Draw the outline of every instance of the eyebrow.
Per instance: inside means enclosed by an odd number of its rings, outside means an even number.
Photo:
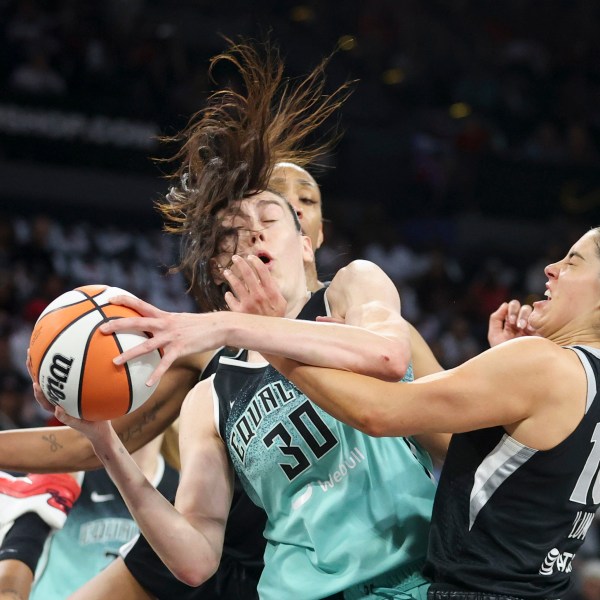
[[[300,185],[309,187],[314,188],[318,187],[317,184],[309,180],[303,179],[296,180]],[[276,183],[285,182],[287,178],[279,176],[277,177],[272,177],[271,180],[272,183]]]
[[[586,260],[583,255],[582,256],[579,252],[573,251],[572,251],[568,253],[568,258],[572,258],[576,257],[581,259],[585,261]]]
[[[280,207],[283,208],[281,202],[273,199],[265,199],[257,202],[257,205],[261,207],[263,206],[270,205],[275,205]]]

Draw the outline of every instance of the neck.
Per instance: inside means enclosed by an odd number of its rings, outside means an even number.
[[[288,301],[285,317],[291,319],[296,318],[306,304],[310,298],[311,293],[307,288],[304,293],[300,295],[294,300]]]
[[[582,331],[556,332],[555,334],[548,336],[550,340],[561,346],[583,345],[598,348],[600,348],[600,341],[598,336],[598,332],[581,330]]]

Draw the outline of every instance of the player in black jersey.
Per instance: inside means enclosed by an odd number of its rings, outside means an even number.
[[[453,369],[407,384],[391,384],[346,372],[320,369],[273,356],[273,364],[322,407],[336,417],[374,436],[406,435],[429,431],[454,432],[442,473],[433,513],[426,573],[432,580],[431,599],[546,598],[560,598],[568,590],[573,558],[584,539],[600,501],[600,227],[583,234],[563,259],[546,267],[546,299],[535,303],[528,319],[530,330],[512,322],[516,312],[505,303],[491,318],[491,338],[506,341]]]

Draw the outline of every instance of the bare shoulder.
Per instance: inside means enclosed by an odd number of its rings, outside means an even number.
[[[212,405],[213,401],[212,387],[214,375],[211,376],[197,383],[188,393],[183,403],[181,411],[180,429],[183,429],[188,422],[193,422],[196,424],[206,422],[214,422]]]
[[[565,349],[554,342],[542,337],[534,336],[529,337],[522,337],[507,341],[491,348],[484,353],[497,359],[503,359],[511,362],[520,361],[530,367],[539,364],[541,365],[564,360],[565,356]]]
[[[548,339],[533,336],[518,338],[497,345],[464,364],[466,376],[474,370],[486,377],[496,386],[507,394],[513,393],[517,397],[525,398],[535,407],[534,412],[549,407],[553,401],[562,402],[570,387],[580,382],[583,372],[574,353]]]
[[[373,262],[361,259],[358,259],[351,262],[347,265],[339,270],[333,278],[329,287],[336,286],[347,285],[356,281],[370,282],[380,278],[385,279],[389,279],[382,269]]]
[[[369,261],[356,259],[338,271],[332,280],[327,292],[327,297],[333,313],[339,316],[344,316],[349,308],[375,301],[380,301],[399,310],[399,298],[397,288],[381,268]]]

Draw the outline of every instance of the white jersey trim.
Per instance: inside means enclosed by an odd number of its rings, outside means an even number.
[[[329,288],[327,288],[324,293],[323,295],[323,299],[326,311],[326,316],[331,316],[331,310],[329,302],[327,297],[327,293]]]
[[[535,454],[537,450],[524,445],[505,433],[497,445],[483,461],[475,472],[474,483],[470,496],[469,523],[469,530],[471,530],[479,513],[504,481]]]
[[[214,386],[214,379],[215,375],[213,374],[206,380],[210,382],[213,405],[213,416],[214,426],[217,433],[222,440],[220,429],[220,419],[219,398]]]
[[[247,367],[253,369],[258,369],[263,368],[269,365],[268,361],[252,362],[248,362],[234,358],[228,357],[220,357],[219,362],[221,364],[226,364],[236,366],[240,366]]]
[[[587,414],[596,395],[597,391],[597,385],[594,373],[587,357],[579,348],[571,346],[567,347],[575,352],[581,362],[586,374],[587,380],[587,393],[585,413]],[[598,349],[586,346],[581,346],[591,353],[599,359],[600,359],[600,352]]]

